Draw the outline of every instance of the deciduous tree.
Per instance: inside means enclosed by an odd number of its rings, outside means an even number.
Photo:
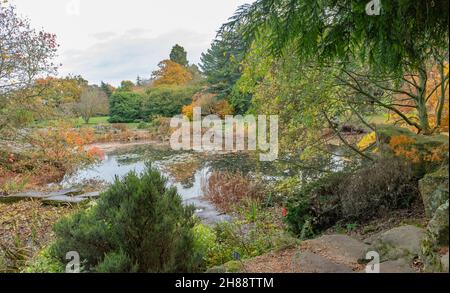
[[[96,115],[106,115],[109,113],[108,104],[108,98],[106,94],[99,88],[95,86],[88,86],[83,89],[79,101],[75,105],[74,109],[76,113],[82,117],[86,124],[89,123],[90,118],[94,117]]]
[[[192,75],[186,68],[181,65],[170,60],[163,60],[158,65],[159,69],[153,72],[154,84],[155,86],[168,85],[185,85],[192,80]]]

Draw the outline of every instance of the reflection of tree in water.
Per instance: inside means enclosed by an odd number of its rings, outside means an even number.
[[[181,184],[185,188],[189,188],[193,187],[195,180],[195,175],[198,170],[202,168],[202,162],[194,158],[183,162],[175,162],[163,165],[162,168],[165,171],[177,182]]]
[[[119,150],[113,153],[120,164],[127,165],[137,163],[144,161],[153,162],[158,162],[161,168],[170,177],[185,188],[192,188],[196,181],[196,176],[197,172],[208,169],[208,172],[219,171],[233,173],[239,173],[245,176],[255,176],[267,180],[274,180],[283,178],[287,176],[301,176],[304,180],[309,180],[324,172],[335,170],[343,161],[331,153],[336,153],[335,148],[325,155],[319,156],[313,160],[305,161],[300,159],[300,154],[284,156],[280,156],[278,160],[271,162],[260,162],[258,153],[254,152],[225,153],[225,154],[200,153],[181,151],[174,151],[168,148],[157,148],[146,145],[144,146],[136,146]]]
[[[130,148],[126,148],[117,150],[110,154],[116,156],[118,163],[126,165],[128,164],[132,164],[144,161],[154,162],[157,161],[161,161],[167,159],[171,156],[182,152],[174,151],[170,149],[166,148],[157,148],[146,145],[141,146],[134,146]]]

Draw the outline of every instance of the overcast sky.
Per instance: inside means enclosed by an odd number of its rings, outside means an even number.
[[[92,83],[98,83],[102,80],[117,85],[122,80],[136,80],[137,75],[147,79],[161,60],[168,59],[171,47],[177,43],[185,47],[188,52],[188,58],[191,63],[199,63],[201,53],[207,50],[218,29],[234,12],[239,5],[253,2],[253,0],[38,0],[14,0],[10,2],[16,5],[19,14],[29,18],[33,26],[56,34],[60,47],[58,60],[63,64],[59,75],[80,74]]]

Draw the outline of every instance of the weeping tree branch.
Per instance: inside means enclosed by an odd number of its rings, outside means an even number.
[[[363,157],[371,161],[373,161],[373,159],[369,156],[362,152],[358,149],[352,145],[346,140],[345,140],[341,134],[338,129],[336,129],[333,123],[329,117],[327,115],[325,111],[322,111],[322,113],[327,121],[329,125],[329,126],[337,136],[345,145],[358,154]]]

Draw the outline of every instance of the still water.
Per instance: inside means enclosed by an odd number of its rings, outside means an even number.
[[[62,183],[64,187],[82,184],[93,180],[108,183],[113,183],[116,177],[120,178],[132,171],[139,173],[143,171],[149,163],[163,173],[168,179],[168,184],[177,188],[178,192],[186,204],[193,204],[197,207],[196,214],[207,224],[228,220],[229,216],[220,213],[208,201],[203,198],[202,185],[207,180],[212,171],[221,171],[240,172],[246,175],[255,176],[269,180],[279,178],[286,175],[286,171],[280,171],[274,162],[259,162],[257,155],[242,153],[213,154],[175,151],[165,148],[160,148],[147,145],[142,145],[125,148],[106,154],[103,160],[91,166],[79,170],[65,177]]]

